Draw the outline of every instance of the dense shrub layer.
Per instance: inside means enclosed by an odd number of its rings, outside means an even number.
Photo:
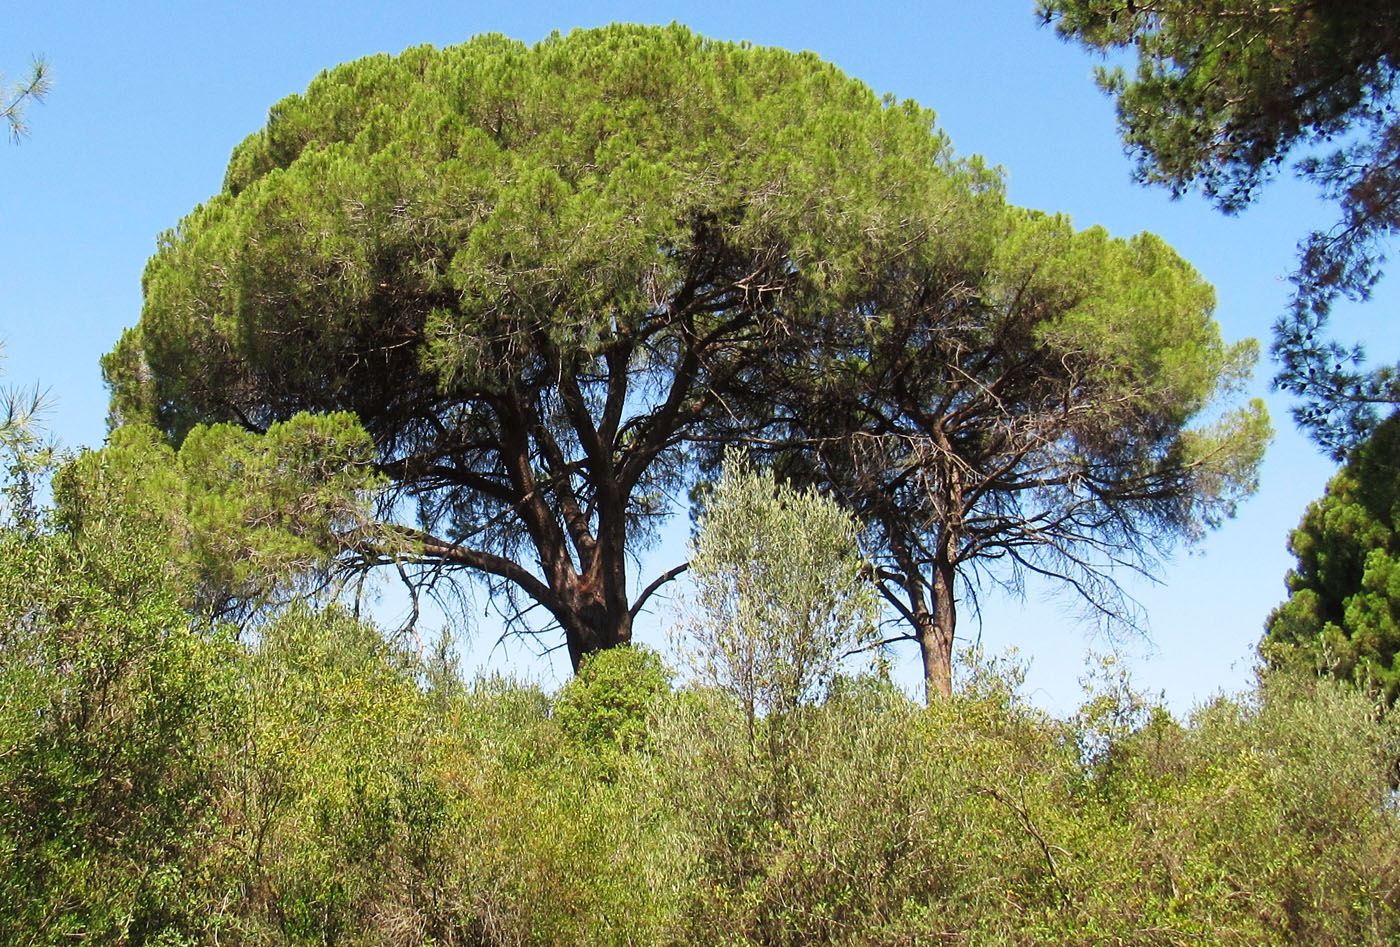
[[[423,667],[347,614],[300,609],[262,627],[255,644],[203,646],[174,631],[102,638],[104,646],[134,649],[118,675],[51,667],[7,638],[0,794],[4,801],[0,926],[14,942],[56,943],[76,935],[101,943],[336,944],[1388,944],[1400,935],[1400,831],[1388,775],[1396,746],[1394,721],[1356,690],[1328,682],[1274,675],[1242,698],[1218,700],[1179,722],[1110,675],[1073,719],[1052,719],[1017,696],[1014,673],[976,666],[957,697],[924,709],[876,679],[839,680],[822,703],[749,723],[744,709],[723,691],[672,687],[654,655],[609,651],[558,696],[502,679],[463,681],[445,667]],[[57,643],[64,615],[26,615],[33,641]],[[97,634],[91,622],[68,632]]]

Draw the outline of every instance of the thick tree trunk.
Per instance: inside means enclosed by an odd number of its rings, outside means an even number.
[[[619,611],[607,607],[600,597],[590,596],[586,591],[580,593],[585,597],[577,603],[568,616],[558,616],[563,627],[572,668],[576,674],[583,658],[595,652],[629,643],[631,639],[631,616],[625,607]]]
[[[581,576],[573,574],[567,583],[568,587],[559,591],[565,607],[554,613],[565,631],[566,643],[573,670],[577,673],[581,660],[591,653],[629,643],[631,639],[632,619],[625,591],[625,570],[623,554],[619,550],[616,555],[597,560],[595,569]]]

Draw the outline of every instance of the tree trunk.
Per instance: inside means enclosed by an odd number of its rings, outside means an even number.
[[[952,694],[952,660],[956,610],[953,594],[955,570],[951,564],[940,557],[933,567],[931,594],[932,610],[921,608],[916,614],[916,634],[920,647],[926,687],[926,698],[930,703],[936,698],[950,698]]]
[[[563,628],[573,671],[577,673],[582,659],[591,653],[629,643],[631,639],[631,616],[625,607],[619,612],[609,609],[600,597],[592,596],[578,602],[567,616],[557,616]]]
[[[956,613],[953,595],[955,569],[947,553],[935,555],[931,576],[926,580],[918,561],[896,531],[887,525],[887,532],[898,568],[898,584],[903,590],[904,602],[897,607],[910,623],[921,653],[926,689],[926,703],[952,696],[952,651]]]
[[[594,553],[590,568],[581,574],[569,569],[563,582],[564,588],[557,590],[564,607],[554,614],[564,630],[572,668],[576,674],[583,658],[594,652],[629,643],[631,639],[632,619],[626,592],[626,572],[623,533],[604,530],[602,544]]]

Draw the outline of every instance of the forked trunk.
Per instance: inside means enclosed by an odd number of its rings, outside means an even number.
[[[573,671],[577,673],[582,659],[592,653],[629,643],[631,638],[631,617],[625,605],[620,609],[609,608],[600,596],[589,596],[580,600],[567,616],[558,616],[565,633],[566,643]]]

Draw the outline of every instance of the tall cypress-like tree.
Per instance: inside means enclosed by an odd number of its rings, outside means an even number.
[[[614,27],[553,37],[532,48],[491,35],[446,50],[420,48],[340,66],[273,108],[267,126],[235,149],[222,191],[165,236],[146,273],[143,317],[104,362],[116,420],[149,419],[177,442],[197,423],[230,419],[258,431],[301,411],[354,411],[375,442],[380,470],[395,482],[383,514],[398,523],[397,539],[347,551],[366,565],[412,560],[429,573],[467,568],[514,597],[520,612],[538,605],[562,631],[572,659],[629,640],[636,611],[680,565],[633,584],[627,567],[693,474],[694,446],[791,437],[791,416],[753,411],[756,399],[791,406],[834,364],[864,358],[855,328],[924,313],[962,277],[980,281],[980,261],[1018,226],[993,173],[954,158],[927,110],[885,99],[811,55],[707,41],[681,28]],[[1126,269],[1107,276],[1117,300],[1172,323],[1178,314],[1219,343],[1202,305],[1156,311],[1154,273]],[[1202,398],[1225,363],[1207,354],[1185,371]],[[921,362],[909,384],[939,390],[944,376]],[[1061,260],[1047,248],[1041,277],[1055,294]],[[1114,361],[1124,372],[1156,372],[1156,350],[1144,335],[1144,368]],[[1158,420],[1180,429],[1199,405],[1197,398]],[[1094,335],[1092,314],[1080,309],[1074,333]]]
[[[1297,529],[1290,535],[1289,546],[1298,564],[1287,576],[1289,598],[1270,615],[1262,651],[1274,662],[1302,655],[1317,669],[1383,688],[1389,702],[1400,696],[1400,415],[1393,415],[1358,449],[1345,467],[1331,480],[1323,497],[1310,505]]]

